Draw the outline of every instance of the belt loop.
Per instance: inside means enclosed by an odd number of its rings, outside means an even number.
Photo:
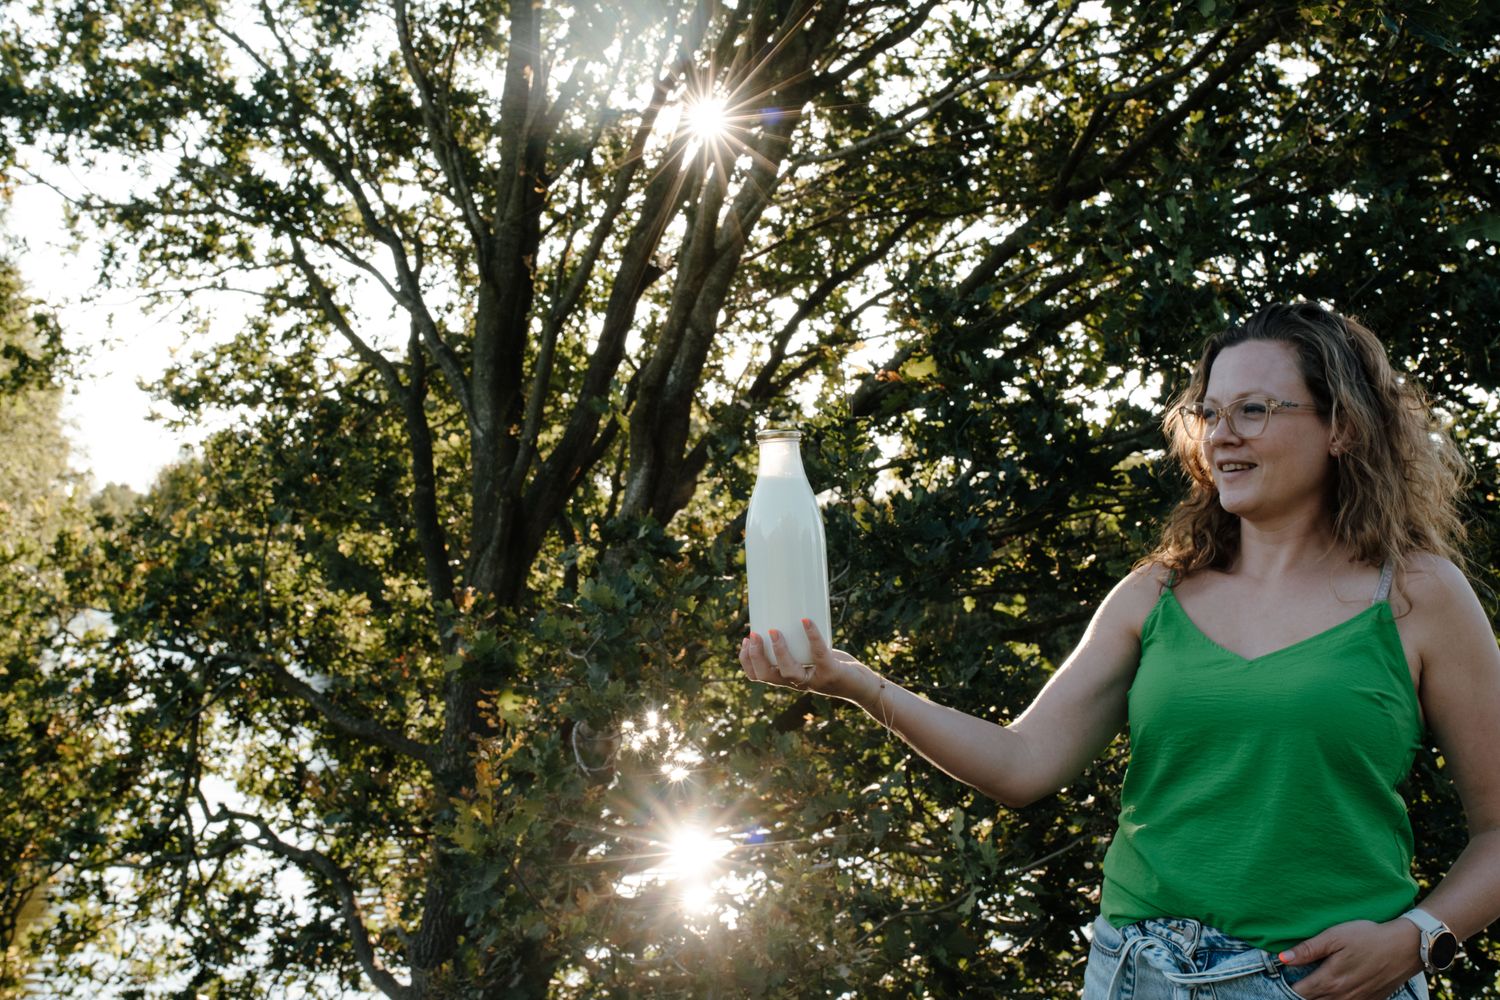
[[[1148,919],[1145,925],[1154,936],[1168,943],[1190,960],[1196,952],[1204,937],[1204,926],[1201,921],[1192,918],[1178,917]]]

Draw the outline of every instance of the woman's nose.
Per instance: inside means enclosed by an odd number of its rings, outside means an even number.
[[[1222,439],[1239,439],[1226,414],[1222,414],[1210,430],[1207,439],[1211,442],[1216,442]]]

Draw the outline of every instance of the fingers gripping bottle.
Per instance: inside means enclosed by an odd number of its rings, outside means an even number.
[[[775,654],[769,645],[769,629],[781,631],[797,663],[813,662],[801,618],[812,619],[825,641],[832,643],[825,536],[822,518],[800,458],[800,431],[769,428],[758,433],[759,470],[747,513],[745,542],[751,629],[767,640],[767,653],[774,662]]]

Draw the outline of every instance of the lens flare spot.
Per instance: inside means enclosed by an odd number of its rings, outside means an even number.
[[[682,910],[689,914],[702,915],[710,913],[714,908],[715,899],[717,894],[713,886],[706,883],[693,883],[686,887],[682,892],[679,899]]]
[[[711,834],[699,828],[689,826],[678,829],[668,841],[666,869],[670,878],[701,880],[712,873],[719,859],[726,855],[733,847],[732,841]]]
[[[727,131],[729,126],[728,105],[722,97],[707,96],[689,101],[684,111],[685,119],[688,128],[695,138],[703,142],[710,142],[721,138]]]

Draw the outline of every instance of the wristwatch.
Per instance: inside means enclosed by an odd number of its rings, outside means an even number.
[[[1420,957],[1427,974],[1443,971],[1450,967],[1457,957],[1459,942],[1456,936],[1445,923],[1419,908],[1413,908],[1401,916],[1417,926],[1421,932],[1420,947]]]

